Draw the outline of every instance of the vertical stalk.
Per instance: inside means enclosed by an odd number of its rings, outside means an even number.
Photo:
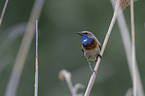
[[[120,31],[124,46],[127,60],[129,69],[131,75],[131,79],[133,83],[133,76],[132,61],[132,46],[131,42],[132,44],[131,40],[128,28],[127,29],[127,25],[124,17],[123,12],[119,14],[117,18],[119,29],[120,27]],[[140,96],[144,96],[144,91],[142,82],[138,67],[138,65],[135,57],[135,62],[136,60],[135,65],[136,65],[135,69],[136,67],[135,71],[136,69],[136,74],[137,88],[136,87],[137,95]],[[111,0],[112,6],[115,7],[115,3],[117,3],[113,0]],[[120,8],[119,10],[121,10]]]
[[[31,45],[31,43],[35,34],[35,23],[36,19],[38,19],[41,13],[42,8],[45,0],[35,0],[30,16],[29,21],[27,25],[25,34],[24,34],[22,42],[17,55],[14,66],[13,67],[11,74],[10,79],[7,86],[6,93],[5,91],[5,96],[15,96],[16,92],[20,79],[24,66],[25,62],[26,59],[29,51],[29,49]]]
[[[136,96],[136,92],[137,94],[136,90],[137,86],[136,79],[136,74],[135,61],[136,63],[135,58],[136,58],[135,55],[135,33],[134,20],[134,4],[133,0],[131,0],[130,4],[131,18],[131,26],[132,40],[132,62],[133,76],[133,96]]]
[[[35,69],[36,67],[35,72],[35,95],[33,96],[38,96],[38,20],[36,20],[36,56]]]

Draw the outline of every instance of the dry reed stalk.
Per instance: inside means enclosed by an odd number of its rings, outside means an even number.
[[[104,51],[108,42],[108,40],[110,36],[112,29],[116,20],[118,13],[120,13],[120,11],[122,12],[128,5],[128,2],[122,2],[125,0],[120,1],[122,0],[117,0],[114,12],[113,17],[111,22],[107,33],[105,39],[101,50],[100,55],[103,56]],[[92,75],[89,82],[84,96],[89,96],[90,93],[93,86],[94,82],[96,78],[97,71],[100,64],[101,59],[99,57],[98,59],[95,66],[94,71],[96,71],[96,75],[94,72]],[[119,11],[120,8],[120,6],[122,10],[120,10]]]
[[[36,56],[35,69],[36,67],[35,72],[35,92],[34,96],[38,96],[38,20],[36,20]]]
[[[131,41],[129,31],[127,27],[127,26],[123,13],[121,14],[119,14],[117,18],[118,23],[120,30],[121,35],[123,42],[125,50],[126,55],[129,69],[131,75],[131,79],[133,82],[133,78],[132,63],[132,52],[131,48],[132,50],[131,45]],[[137,65],[138,65],[136,60],[135,59],[136,63],[135,62],[136,68],[135,66],[136,70],[136,74],[137,78],[136,76],[137,82],[137,86],[138,84],[137,89],[137,95],[140,96],[144,96],[143,84],[142,83],[138,67]],[[115,5],[115,1],[113,0],[111,0],[113,8]]]
[[[19,82],[22,71],[25,63],[26,57],[27,57],[30,46],[35,33],[35,20],[39,18],[44,2],[44,0],[35,0],[35,2],[30,16],[29,21],[26,28],[26,31],[23,38],[18,54],[13,68],[10,79],[8,83],[6,91],[5,96],[15,96],[16,92]]]
[[[131,26],[132,40],[132,64],[133,78],[133,96],[136,96],[137,92],[137,87],[136,76],[137,78],[136,74],[136,70],[135,66],[136,68],[135,61],[136,63],[135,59],[136,61],[135,57],[136,59],[135,48],[135,32],[134,19],[134,2],[135,1],[131,0],[130,4],[131,6],[130,5],[131,17]]]
[[[89,96],[90,93],[93,86],[94,82],[96,78],[97,73],[99,65],[100,65],[101,58],[98,58],[98,59],[95,66],[94,71],[96,71],[96,73],[94,72],[91,77],[89,82],[84,96]],[[114,12],[114,14],[110,25],[107,33],[105,39],[101,50],[100,54],[102,57],[105,50],[106,46],[108,42],[108,40],[110,36],[112,29],[116,20],[118,12]]]

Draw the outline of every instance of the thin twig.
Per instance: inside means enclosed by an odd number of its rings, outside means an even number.
[[[102,47],[101,52],[100,53],[102,57],[104,52],[104,51],[108,42],[108,40],[110,36],[112,29],[116,20],[118,12],[115,11],[110,25],[107,33]],[[93,86],[94,82],[96,78],[97,71],[100,64],[101,59],[99,57],[98,59],[95,66],[94,71],[95,69],[96,73],[94,72],[91,77],[88,85],[84,96],[89,96],[91,90]]]
[[[134,20],[134,4],[133,0],[131,0],[130,4],[131,6],[130,5],[131,17],[131,26],[132,40],[132,62],[133,76],[133,96],[136,96],[136,92],[137,94],[136,90],[137,86],[136,79],[136,70],[135,65],[136,67],[135,62],[136,62],[135,59],[136,58],[135,55],[135,33]]]
[[[7,7],[8,1],[9,0],[6,0],[5,3],[2,13],[0,19],[0,26],[1,28],[2,21]]]
[[[64,69],[60,71],[59,74],[59,78],[60,80],[64,80],[65,79],[69,88],[72,95],[72,96],[77,93],[73,90],[73,85],[71,79],[71,73]]]
[[[79,83],[78,83],[73,86],[71,79],[71,73],[64,69],[60,71],[59,74],[59,78],[60,80],[64,80],[65,79],[69,88],[72,95],[73,96],[83,96],[83,94],[82,93],[78,93],[76,92],[80,89],[84,89],[85,87],[85,86]]]
[[[30,46],[35,33],[35,20],[39,18],[44,2],[44,0],[35,0],[35,2],[30,16],[29,21],[26,28],[26,31],[23,38],[18,54],[13,68],[9,82],[7,88],[5,95],[6,96],[15,96],[16,91],[18,86],[21,74],[25,63],[26,57],[27,57]]]
[[[38,20],[36,20],[36,57],[35,68],[36,66],[35,73],[35,95],[33,96],[38,96]]]

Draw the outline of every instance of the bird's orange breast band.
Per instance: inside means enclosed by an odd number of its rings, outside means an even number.
[[[83,46],[84,49],[87,50],[92,50],[96,48],[98,43],[97,43],[96,39],[95,42],[90,46],[86,46],[88,47]]]

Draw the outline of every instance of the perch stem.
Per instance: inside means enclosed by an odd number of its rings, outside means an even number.
[[[105,50],[106,46],[108,42],[108,40],[110,36],[112,29],[116,20],[117,16],[118,13],[116,12],[115,11],[110,25],[107,33],[105,39],[101,50],[100,54],[102,57]],[[93,71],[93,73],[91,77],[88,85],[84,96],[89,96],[91,90],[93,86],[94,82],[96,78],[97,71],[100,64],[101,58],[98,58],[98,59],[95,66],[94,71],[96,71],[96,75]]]

